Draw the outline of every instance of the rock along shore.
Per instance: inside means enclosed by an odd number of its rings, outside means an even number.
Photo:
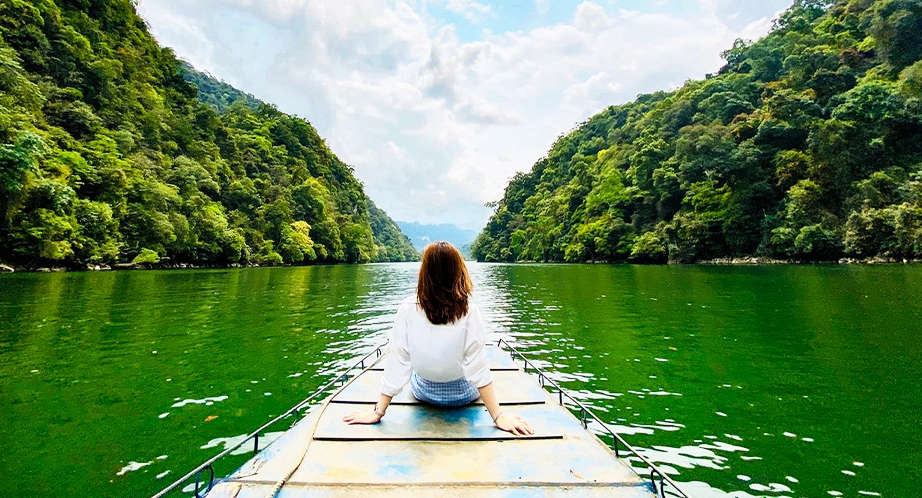
[[[806,264],[865,264],[869,265],[882,264],[908,264],[919,263],[921,260],[911,259],[899,259],[879,257],[861,259],[855,258],[843,258],[833,261],[810,261],[786,260],[763,257],[738,257],[736,258],[720,258],[694,263],[692,264],[709,265],[783,265]]]

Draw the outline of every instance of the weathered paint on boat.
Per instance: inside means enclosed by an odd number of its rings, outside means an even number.
[[[482,402],[458,408],[438,408],[420,404],[406,390],[395,398],[384,419],[376,425],[345,425],[341,420],[346,413],[374,403],[379,395],[381,370],[386,354],[314,409],[286,433],[206,494],[210,498],[265,498],[279,481],[290,475],[277,495],[283,498],[365,496],[387,497],[470,496],[504,498],[524,496],[566,497],[570,496],[644,498],[657,496],[649,480],[640,477],[606,445],[583,427],[582,423],[508,357],[498,346],[487,349],[496,390],[504,412],[525,418],[535,430],[535,436],[518,437],[496,429]]]

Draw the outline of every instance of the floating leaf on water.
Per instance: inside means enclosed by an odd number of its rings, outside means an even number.
[[[209,422],[218,418],[218,416],[216,415],[211,415],[207,417],[206,417],[204,421],[205,422]]]

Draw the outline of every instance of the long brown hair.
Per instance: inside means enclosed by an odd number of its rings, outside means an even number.
[[[418,302],[430,322],[437,325],[455,322],[468,312],[468,299],[472,292],[473,286],[462,256],[454,246],[447,242],[435,242],[424,248],[418,281],[417,294]]]

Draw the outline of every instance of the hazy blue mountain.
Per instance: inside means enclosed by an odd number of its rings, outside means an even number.
[[[400,228],[410,239],[413,245],[417,250],[421,250],[429,243],[435,241],[447,241],[451,243],[468,256],[470,243],[476,238],[477,232],[473,230],[468,230],[462,229],[452,224],[425,225],[415,222],[410,222],[396,221],[397,224]]]

